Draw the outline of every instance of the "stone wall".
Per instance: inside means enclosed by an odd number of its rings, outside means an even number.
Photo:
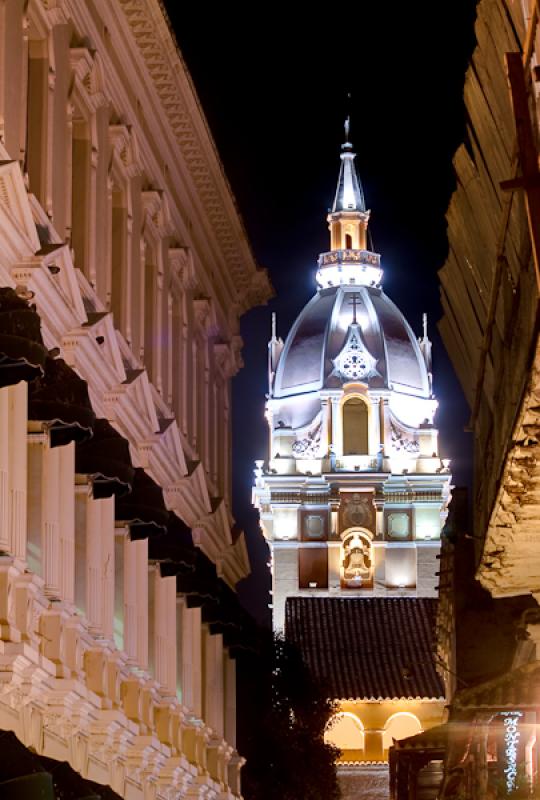
[[[338,766],[338,780],[341,792],[341,800],[386,800],[390,797],[389,790],[389,772],[388,765],[368,764],[361,766]]]

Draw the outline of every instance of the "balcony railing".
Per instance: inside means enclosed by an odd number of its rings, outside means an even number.
[[[346,249],[342,250],[333,250],[319,255],[318,264],[319,267],[332,266],[340,264],[356,264],[380,268],[380,255],[371,251],[352,249]]]

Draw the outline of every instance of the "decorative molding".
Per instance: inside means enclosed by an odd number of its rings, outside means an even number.
[[[243,307],[247,308],[255,296],[265,302],[272,292],[266,271],[257,269],[226,178],[191,84],[188,80],[181,80],[179,76],[185,76],[185,67],[170,30],[162,8],[156,9],[156,4],[147,0],[119,0],[134,39],[143,59],[187,167],[208,217],[239,294],[244,296]],[[199,125],[194,120],[191,110],[195,105]]]
[[[168,251],[169,259],[169,264],[173,280],[176,282],[181,293],[195,289],[198,285],[194,264],[193,254],[190,248],[177,246],[178,247],[170,247]]]

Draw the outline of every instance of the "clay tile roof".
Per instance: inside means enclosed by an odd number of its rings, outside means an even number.
[[[523,665],[500,676],[472,687],[458,691],[453,700],[452,705],[455,710],[464,710],[474,708],[508,708],[528,706],[536,708],[540,702],[540,667],[537,661]]]
[[[335,699],[365,699],[444,698],[444,690],[434,662],[436,598],[362,598],[294,597],[287,599],[285,608],[286,636],[298,645],[306,662],[316,677],[324,682],[331,697]]]

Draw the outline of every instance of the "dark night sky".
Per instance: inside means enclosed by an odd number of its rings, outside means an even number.
[[[335,194],[344,118],[348,110],[346,96],[350,91],[351,137],[357,151],[357,164],[370,210],[374,250],[382,254],[385,290],[404,313],[415,331],[420,334],[422,312],[427,311],[434,345],[434,386],[440,405],[437,421],[441,434],[441,451],[453,459],[454,483],[470,483],[470,435],[463,432],[469,412],[435,327],[440,312],[437,270],[443,265],[447,250],[445,212],[454,186],[451,157],[463,138],[465,121],[462,97],[464,73],[474,46],[475,0],[359,2],[317,12],[313,4],[203,4],[166,2],[183,54],[189,68],[246,225],[258,263],[268,269],[277,295],[268,306],[252,310],[242,322],[245,367],[234,382],[234,512],[247,537],[253,563],[253,575],[239,587],[244,602],[260,619],[267,615],[269,581],[266,550],[250,500],[253,460],[266,457],[267,431],[263,416],[266,382],[266,350],[272,309],[278,313],[278,332],[284,339],[295,317],[315,291],[314,273],[318,253],[329,248],[325,216]]]

